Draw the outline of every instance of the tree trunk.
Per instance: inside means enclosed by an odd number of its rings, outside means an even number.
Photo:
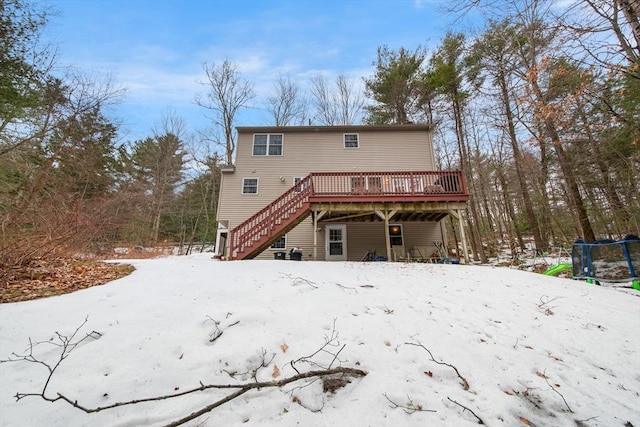
[[[551,139],[554,150],[556,152],[562,173],[567,186],[568,194],[572,206],[577,216],[583,235],[582,237],[588,242],[592,242],[596,240],[594,232],[591,225],[583,199],[580,193],[579,187],[569,160],[564,149],[557,131],[552,121],[548,118],[544,120],[545,129],[549,138]]]
[[[498,170],[498,177],[502,190],[503,202],[505,206],[508,216],[510,220],[510,227],[515,235],[519,246],[522,250],[526,247],[521,233],[519,229],[516,224],[515,217],[515,212],[512,199],[509,194],[508,186],[504,172],[501,164]],[[511,256],[515,255],[513,252]]]
[[[459,95],[455,89],[452,94],[452,101],[457,138],[461,164],[467,183],[473,183],[470,167],[469,156],[465,138],[462,114],[462,107],[458,99]],[[472,220],[470,227],[472,239],[472,245],[474,249],[474,259],[479,259],[481,263],[487,263],[487,259],[479,232],[480,223],[481,224],[475,199],[474,194],[470,193],[469,208]]]
[[[509,140],[511,145],[520,192],[524,204],[527,217],[534,238],[534,242],[537,250],[546,251],[548,248],[548,242],[542,237],[539,225],[528,189],[522,164],[523,163],[515,128],[513,113],[511,109],[510,100],[505,76],[503,71],[501,70],[498,77],[498,83],[500,87],[502,104],[505,110]]]

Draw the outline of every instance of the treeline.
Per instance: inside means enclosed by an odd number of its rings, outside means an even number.
[[[523,250],[530,238],[538,251],[547,251],[553,245],[568,245],[579,237],[592,241],[598,238],[616,238],[640,232],[640,9],[637,2],[622,0],[603,1],[579,0],[558,14],[553,2],[527,0],[488,2],[456,2],[456,13],[473,6],[490,17],[480,35],[473,37],[451,32],[446,35],[436,50],[429,55],[424,48],[391,50],[386,47],[379,48],[375,76],[364,81],[372,100],[366,120],[371,123],[425,122],[434,124],[440,167],[464,169],[472,196],[466,217],[475,260],[485,261],[507,242],[512,251]],[[452,244],[458,239],[451,228]]]
[[[215,215],[220,176],[218,154],[213,150],[206,151],[193,149],[192,140],[182,120],[170,112],[160,119],[156,129],[150,129],[148,138],[121,143],[118,124],[107,112],[123,94],[114,88],[110,81],[97,81],[84,75],[81,71],[56,67],[55,49],[40,38],[48,17],[36,4],[18,0],[0,0],[0,225],[0,276],[9,269],[39,257],[104,252],[116,246],[153,246],[165,241],[183,243],[187,248],[195,242],[212,242],[215,237]]]
[[[492,17],[477,36],[449,32],[433,51],[423,47],[378,48],[373,74],[357,82],[340,74],[333,81],[318,73],[305,83],[282,74],[262,105],[274,125],[315,125],[432,123],[440,168],[464,169],[472,197],[466,217],[474,259],[484,261],[506,242],[514,250],[523,249],[530,238],[539,250],[572,242],[577,236],[589,240],[640,233],[640,12],[633,0],[577,0],[568,9],[554,9],[552,1],[459,2],[451,13],[464,13],[468,7]],[[204,65],[206,94],[195,100],[212,120],[211,130],[186,129],[181,119],[169,112],[144,140],[119,142],[117,122],[106,113],[120,95],[108,81],[95,82],[77,71],[55,72],[53,51],[38,40],[48,16],[30,3],[19,0],[1,0],[0,139],[0,267],[7,268],[44,255],[99,250],[116,245],[153,245],[166,241],[189,244],[214,241],[221,165],[231,163],[235,149],[234,125],[237,113],[256,97],[252,83],[242,78],[234,62]],[[451,245],[459,237],[450,229]]]

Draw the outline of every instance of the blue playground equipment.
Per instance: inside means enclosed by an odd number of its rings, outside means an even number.
[[[585,279],[590,283],[616,283],[631,282],[634,289],[640,290],[640,283],[637,272],[640,271],[640,238],[633,235],[627,235],[624,239],[616,241],[608,239],[598,240],[592,243],[588,243],[581,239],[576,240],[573,245],[572,254],[572,267],[573,279]]]

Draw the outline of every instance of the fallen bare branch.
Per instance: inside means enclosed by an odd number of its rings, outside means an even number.
[[[544,312],[545,315],[549,316],[554,314],[553,310],[551,309],[556,307],[550,307],[547,305],[561,297],[557,296],[553,298],[549,298],[548,296],[544,295],[540,297],[540,304],[537,304],[537,307]]]
[[[462,382],[462,386],[464,390],[469,390],[470,386],[466,379],[460,374],[458,370],[454,365],[436,360],[433,356],[430,350],[425,347],[424,345],[416,343],[405,343],[406,345],[410,345],[420,347],[424,349],[430,356],[430,360],[440,365],[448,366],[454,370],[456,374]]]
[[[485,425],[484,421],[473,411],[469,408],[452,399],[448,397],[447,398],[448,400],[455,404],[459,406],[464,410],[468,411],[478,420],[478,424],[480,424]]]
[[[243,384],[210,384],[206,385],[201,383],[199,387],[194,388],[177,393],[113,403],[113,404],[92,408],[86,407],[78,403],[78,401],[58,393],[58,398],[49,401],[63,400],[72,406],[86,413],[94,413],[125,406],[148,402],[166,400],[194,393],[211,389],[239,389],[236,392],[208,406],[210,409],[203,412],[201,414],[205,413],[252,389],[256,389],[272,387],[281,387],[287,384],[308,378],[317,377],[323,377],[328,375],[341,374],[352,375],[358,377],[366,376],[367,372],[359,369],[343,367],[318,371],[310,371],[277,381],[252,382]],[[184,419],[184,422],[194,418]]]
[[[315,377],[321,377],[329,375],[342,374],[352,375],[358,377],[366,376],[367,372],[362,370],[344,367],[334,368],[335,369],[316,371],[311,371],[296,375],[279,381],[259,382],[237,385],[228,385],[220,386],[212,385],[207,388],[239,388],[239,390],[189,415],[167,425],[166,427],[172,427],[181,425],[196,418],[253,389],[257,389],[271,387],[281,387],[290,383],[303,379]]]
[[[425,409],[419,404],[415,404],[408,394],[407,396],[408,402],[406,405],[402,405],[398,404],[392,400],[384,392],[383,395],[391,404],[391,408],[400,408],[408,414],[412,414],[416,412],[438,412],[435,410]]]
[[[542,373],[544,374],[542,377],[552,390],[558,394],[562,399],[567,409],[570,413],[573,413],[573,411],[568,404],[565,398],[549,381],[545,370],[545,372]]]
[[[292,280],[292,285],[295,286],[302,284],[305,284],[315,289],[319,288],[318,287],[316,283],[307,279],[301,277],[297,277],[293,278],[290,274],[284,273],[279,273],[282,275]]]
[[[68,336],[55,332],[58,342],[53,339],[48,341],[34,342],[29,337],[29,347],[24,351],[28,354],[19,355],[15,353],[8,359],[0,360],[0,363],[19,362],[28,362],[43,365],[49,372],[42,389],[39,393],[23,393],[17,392],[15,396],[18,401],[26,397],[36,396],[48,401],[53,402],[59,399],[45,396],[47,389],[53,375],[60,365],[76,347],[88,339],[99,339],[102,335],[101,333],[94,331],[85,334],[85,336],[74,341],[80,330],[88,321],[88,316],[72,334]],[[33,352],[36,347],[41,345],[50,345],[61,348],[60,355],[53,365],[35,357]]]
[[[223,335],[224,332],[219,326],[221,322],[214,319],[210,316],[205,316],[207,317],[204,322],[205,323],[209,321],[213,322],[214,326],[214,330],[210,333],[210,337],[209,342],[213,343],[214,342]],[[238,321],[232,323],[227,326],[227,329],[240,323],[239,319]],[[227,312],[226,319],[232,314]]]
[[[148,402],[165,400],[211,389],[234,389],[234,392],[205,407],[167,425],[170,426],[179,426],[204,414],[222,405],[251,390],[273,387],[282,387],[288,384],[305,379],[328,379],[325,385],[325,391],[335,392],[336,389],[346,386],[350,381],[346,380],[345,376],[361,377],[366,376],[367,372],[356,368],[342,367],[331,368],[344,346],[334,354],[324,349],[328,346],[336,346],[337,333],[335,329],[335,323],[330,337],[325,337],[325,343],[322,348],[314,353],[315,355],[324,350],[333,356],[331,363],[327,369],[309,371],[301,373],[296,370],[298,374],[281,380],[264,381],[260,382],[255,378],[258,370],[269,365],[275,356],[268,360],[266,350],[262,349],[260,361],[260,366],[251,371],[253,381],[241,384],[210,384],[206,385],[201,382],[199,386],[182,392],[152,397],[119,402],[104,406],[92,407],[86,407],[74,399],[60,393],[55,397],[50,397],[46,395],[47,388],[53,375],[64,359],[81,343],[90,338],[97,339],[102,335],[94,331],[75,341],[74,340],[82,327],[87,323],[88,317],[69,337],[56,332],[59,342],[46,341],[34,343],[29,339],[28,353],[23,355],[12,353],[14,357],[0,362],[28,362],[40,364],[46,367],[49,372],[41,392],[37,393],[16,393],[16,399],[20,400],[26,397],[39,397],[46,401],[53,402],[61,400],[86,413],[94,413],[125,406]],[[61,348],[61,353],[55,364],[50,364],[37,358],[33,353],[34,348],[41,344],[50,344]],[[302,357],[299,361],[312,362]]]
[[[338,340],[338,333],[335,326],[336,320],[334,317],[333,321],[333,325],[330,336],[324,336],[325,343],[317,350],[309,356],[304,356],[290,362],[290,365],[298,374],[299,372],[295,365],[296,363],[305,362],[313,366],[316,366],[325,369],[329,369],[337,359],[340,363],[341,361],[338,357],[339,354],[345,346],[343,345],[338,351],[334,352],[328,349],[338,347],[340,344]],[[332,356],[331,362],[326,367],[311,359],[320,353],[324,353]]]
[[[348,291],[346,290],[352,291],[357,294],[358,293],[357,289],[353,287],[349,287],[342,285],[338,283],[336,283],[334,284],[343,290],[344,291]]]
[[[261,347],[259,359],[260,358],[258,365],[251,368],[245,372],[229,371],[225,369],[221,370],[228,374],[232,378],[236,378],[236,376],[241,376],[241,377],[249,375],[252,379],[256,380],[258,372],[263,368],[265,368],[269,366],[276,356],[276,352],[271,354],[270,358],[267,357],[267,350]]]

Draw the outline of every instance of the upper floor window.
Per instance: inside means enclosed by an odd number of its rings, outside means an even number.
[[[355,134],[344,134],[344,148],[359,148],[359,136],[356,132]]]
[[[281,156],[283,152],[283,134],[255,134],[253,142],[253,156]]]
[[[258,194],[258,179],[256,178],[243,178],[242,193],[243,194]]]

